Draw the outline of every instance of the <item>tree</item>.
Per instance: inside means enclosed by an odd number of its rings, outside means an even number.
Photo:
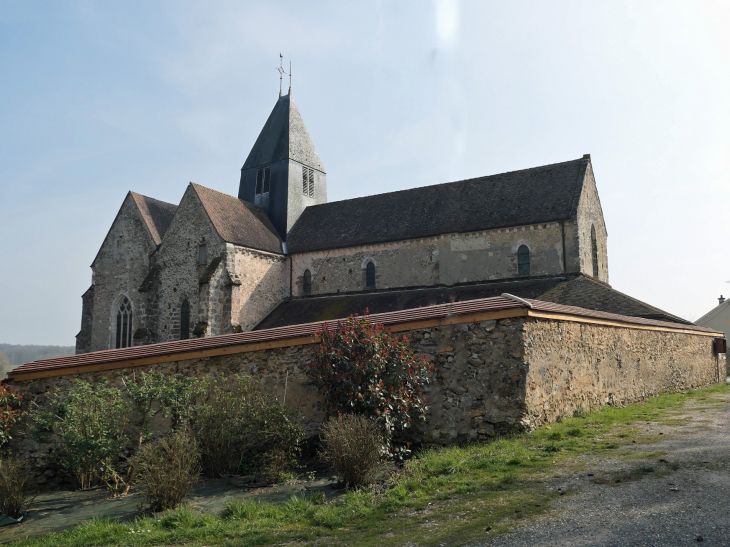
[[[352,413],[365,415],[376,421],[382,428],[388,449],[392,449],[392,436],[410,427],[415,419],[424,419],[428,410],[423,389],[434,369],[427,356],[415,354],[406,335],[399,338],[388,333],[381,324],[374,323],[366,316],[351,316],[332,330],[327,323],[316,333],[320,340],[314,360],[306,366],[311,379],[323,395],[328,406],[338,413]]]

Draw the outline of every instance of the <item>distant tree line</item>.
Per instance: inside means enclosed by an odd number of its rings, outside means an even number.
[[[8,371],[21,365],[30,362],[40,359],[74,354],[76,349],[72,346],[59,346],[25,345],[0,344],[0,378],[4,378]]]

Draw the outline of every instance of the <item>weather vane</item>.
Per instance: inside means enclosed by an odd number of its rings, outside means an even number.
[[[283,75],[288,73],[283,69],[283,56],[280,52],[280,67],[276,68],[280,75],[280,98],[282,95]],[[291,87],[291,77],[289,73],[290,79],[290,89]]]

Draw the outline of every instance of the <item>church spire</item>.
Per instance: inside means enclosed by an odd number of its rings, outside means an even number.
[[[245,162],[241,170],[239,198],[259,205],[266,211],[283,240],[301,213],[307,206],[326,202],[326,172],[299,111],[291,96],[291,81],[288,95],[279,97]]]

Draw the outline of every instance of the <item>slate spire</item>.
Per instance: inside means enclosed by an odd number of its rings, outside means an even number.
[[[284,241],[288,232],[307,206],[326,202],[326,172],[297,107],[292,98],[290,87],[289,94],[279,97],[255,143],[242,167],[239,191],[239,198],[259,205],[266,211]]]

